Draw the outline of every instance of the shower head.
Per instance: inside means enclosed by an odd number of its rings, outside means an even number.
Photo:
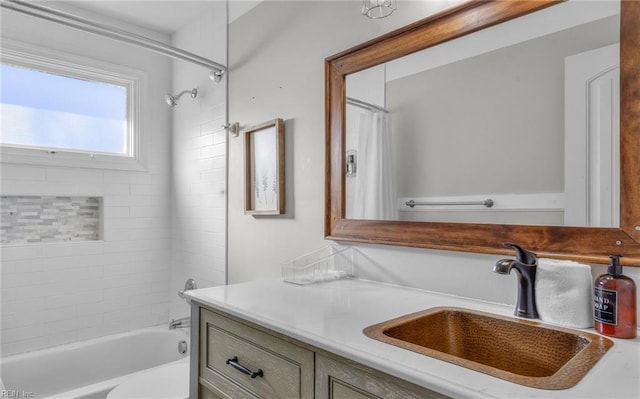
[[[165,100],[168,105],[172,107],[178,106],[178,102],[181,96],[186,93],[190,93],[191,98],[192,98],[196,99],[198,91],[196,87],[191,90],[185,90],[176,95],[168,94],[165,95]]]

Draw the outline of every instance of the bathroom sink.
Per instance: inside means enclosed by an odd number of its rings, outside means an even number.
[[[466,309],[449,307],[438,307],[401,317],[364,328],[364,334],[374,339],[515,383],[541,389],[564,389],[574,386],[613,345],[612,341],[596,334],[547,325],[534,321],[505,317]]]

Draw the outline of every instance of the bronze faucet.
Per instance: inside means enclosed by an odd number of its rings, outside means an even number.
[[[497,261],[493,268],[493,271],[500,274],[509,274],[513,267],[518,273],[518,292],[515,315],[520,317],[534,319],[539,317],[536,306],[535,297],[535,281],[537,261],[536,254],[526,250],[512,243],[504,243],[505,248],[513,248],[516,252],[516,260],[504,259]]]

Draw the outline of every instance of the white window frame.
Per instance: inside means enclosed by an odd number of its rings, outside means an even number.
[[[23,147],[18,145],[0,144],[0,154],[2,163],[76,167],[125,170],[146,170],[144,159],[145,145],[142,122],[142,94],[148,77],[145,72],[122,66],[66,53],[54,51],[15,41],[3,39],[0,49],[2,63],[39,70],[73,78],[106,83],[126,87],[128,95],[127,103],[128,153],[123,155],[78,150]]]

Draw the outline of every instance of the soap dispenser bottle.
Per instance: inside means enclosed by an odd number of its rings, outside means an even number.
[[[633,280],[622,274],[622,268],[619,255],[610,255],[611,260],[607,273],[596,278],[594,285],[594,326],[595,330],[602,334],[618,338],[635,338],[637,333],[636,306],[636,286]]]

